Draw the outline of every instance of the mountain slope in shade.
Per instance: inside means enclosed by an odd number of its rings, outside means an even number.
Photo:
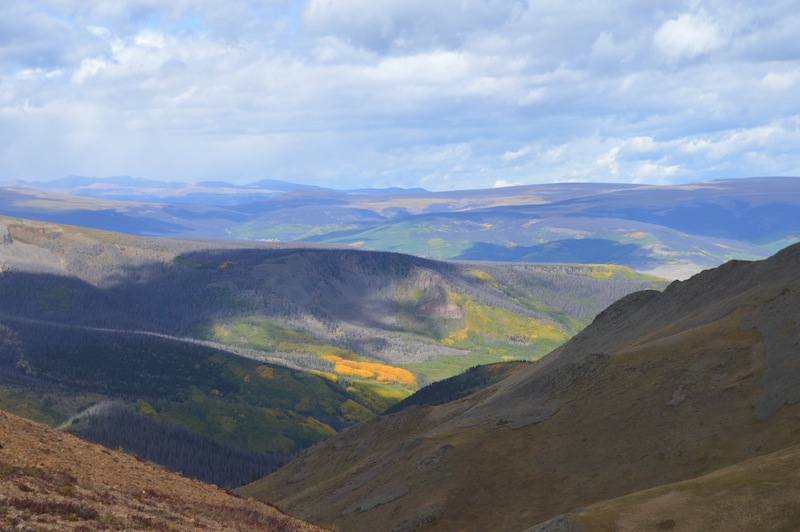
[[[411,408],[355,426],[322,443],[277,472],[241,490],[245,494],[273,498],[297,514],[348,529],[407,530],[433,521],[450,530],[524,529],[579,507],[665,484],[691,479],[800,442],[800,363],[800,245],[795,245],[762,262],[734,261],[669,286],[664,292],[646,291],[627,296],[600,314],[591,325],[555,352],[497,384],[465,398],[441,406]]]
[[[131,456],[96,445],[37,423],[0,411],[0,525],[4,530],[16,527],[27,530],[152,529],[171,530],[182,529],[315,531],[321,528],[290,517],[270,505],[236,497],[215,487],[171,473],[153,464],[140,461]]]

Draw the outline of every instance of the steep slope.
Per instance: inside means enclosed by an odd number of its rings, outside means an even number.
[[[326,441],[272,475],[241,490],[245,494],[271,497],[298,514],[348,529],[405,530],[433,521],[451,530],[523,529],[575,508],[660,485],[689,479],[797,444],[800,431],[800,364],[796,363],[800,347],[800,245],[795,245],[762,262],[732,262],[669,286],[663,293],[647,291],[629,295],[602,312],[589,327],[551,354],[497,384],[463,399],[436,407],[411,408],[355,426]]]
[[[270,505],[236,497],[215,487],[168,472],[153,464],[140,461],[131,456],[96,445],[37,423],[0,411],[0,525],[5,529],[45,530],[178,529],[315,531],[321,528],[290,517]]]

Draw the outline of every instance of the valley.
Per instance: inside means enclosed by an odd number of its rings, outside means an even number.
[[[199,195],[175,195],[185,185],[120,180],[117,193],[82,180],[90,195],[3,188],[0,198],[12,215],[0,216],[0,403],[10,421],[18,414],[212,484],[233,489],[241,496],[277,503],[294,516],[340,530],[411,530],[434,525],[445,529],[578,530],[698,529],[734,520],[791,529],[799,516],[781,510],[792,497],[798,410],[794,356],[799,347],[798,244],[763,258],[797,239],[796,187],[780,177],[664,187],[575,184],[452,193],[394,190],[337,191],[265,181],[246,209],[231,188],[215,182]],[[31,508],[20,493],[9,524],[33,518],[42,523],[95,520],[104,515],[97,502],[72,504],[43,480],[34,489],[53,494],[52,510]],[[23,470],[10,465],[7,478],[21,486]],[[643,270],[680,278],[702,272],[671,284]],[[739,500],[737,511],[720,512],[724,500]],[[242,509],[253,519],[268,519],[260,510]],[[159,204],[142,191],[160,187]],[[179,510],[164,521],[187,524]],[[74,474],[68,484],[90,491]]]
[[[428,383],[452,376],[478,364],[536,360],[574,335],[607,305],[631,291],[664,286],[663,281],[616,266],[471,263],[442,262],[405,255],[326,246],[230,241],[157,239],[0,216],[4,244],[0,248],[0,379],[4,386],[0,407],[84,435],[127,434],[127,441],[113,440],[113,445],[148,453],[148,441],[125,429],[127,425],[173,434],[157,423],[166,423],[198,433],[226,447],[238,466],[211,465],[208,471],[236,471],[253,465],[252,475],[227,473],[202,479],[233,487],[269,471],[302,450],[347,427],[379,414]],[[178,470],[189,471],[191,450],[171,461]],[[135,417],[114,414],[113,402],[125,404]],[[197,448],[212,449],[211,442],[197,440]],[[236,449],[257,452],[259,456],[243,455]]]
[[[152,0],[5,0],[0,9],[0,531],[452,532],[800,532],[800,9],[800,2],[451,0],[425,1],[307,0],[160,1]]]

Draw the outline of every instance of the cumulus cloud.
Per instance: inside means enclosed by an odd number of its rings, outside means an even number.
[[[531,147],[523,147],[519,149],[514,151],[508,151],[503,154],[503,161],[512,161],[526,155],[531,151]]]
[[[678,61],[684,59],[693,59],[698,56],[721,48],[726,41],[717,25],[705,16],[688,13],[684,13],[678,17],[664,22],[655,33],[653,38],[656,49],[670,61]]]
[[[498,179],[500,180],[496,180],[492,187],[493,188],[502,188],[522,185],[524,183],[518,182],[510,182],[504,179]]]
[[[103,175],[132,174],[150,178],[193,181],[223,179],[241,182],[269,177],[334,186],[424,186],[441,189],[550,181],[682,181],[799,171],[800,105],[795,96],[800,80],[800,17],[789,3],[751,3],[740,0],[679,0],[653,5],[632,0],[577,0],[571,4],[506,0],[387,0],[380,2],[361,0],[181,0],[166,2],[153,0],[45,0],[0,4],[0,179],[49,179],[68,174]]]

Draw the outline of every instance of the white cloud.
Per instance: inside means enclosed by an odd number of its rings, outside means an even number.
[[[670,61],[679,61],[685,59],[691,59],[718,49],[724,45],[726,41],[719,28],[713,21],[702,15],[685,13],[674,19],[671,19],[663,23],[654,34],[653,40],[657,50]]]
[[[531,152],[531,147],[523,147],[515,151],[506,151],[502,157],[504,161],[512,161],[519,158],[524,156]]]
[[[500,180],[496,180],[492,187],[493,188],[502,188],[522,185],[523,183],[516,181],[518,182],[510,182],[504,179],[498,179]]]
[[[800,69],[796,69],[788,72],[770,72],[765,75],[762,80],[763,83],[767,88],[775,90],[784,90],[793,88],[800,80]]]
[[[366,78],[387,85],[405,83],[411,83],[422,86],[455,84],[464,81],[469,72],[468,57],[454,52],[430,52],[398,57],[389,57],[380,62],[376,67],[364,70]]]
[[[617,160],[617,157],[621,149],[619,146],[615,146],[598,157],[596,161],[597,167],[613,176],[617,176],[619,173],[619,164]]]
[[[710,139],[706,138],[693,139],[685,143],[684,149],[690,153],[702,153],[712,160],[716,160],[728,157],[733,154],[762,149],[769,144],[777,137],[781,137],[788,132],[778,123],[746,129],[733,130]]]
[[[378,50],[413,50],[458,46],[473,32],[480,32],[502,24],[520,9],[518,2],[511,0],[440,0],[433,2],[426,0],[384,0],[377,2],[366,0],[309,0],[303,13],[304,28],[313,34],[339,36],[367,48]]]
[[[546,150],[541,157],[542,161],[546,163],[559,163],[563,161],[567,153],[568,148],[568,144],[563,144]]]
[[[104,58],[85,58],[73,73],[72,77],[72,81],[77,84],[83,84],[88,79],[95,76],[108,66]]]
[[[378,3],[362,0],[180,0],[165,2],[154,0],[42,0],[38,2],[5,2],[0,8],[0,179],[45,179],[73,173],[93,175],[124,174],[183,180],[226,179],[237,181],[270,177],[337,186],[416,186],[424,181],[429,188],[482,187],[518,180],[527,183],[548,180],[693,180],[796,171],[800,167],[797,87],[800,82],[800,17],[790,2],[760,3],[715,0],[669,1],[656,5],[629,0],[577,0],[571,4],[517,0],[386,0]]]
[[[638,136],[626,140],[624,144],[625,148],[638,152],[642,152],[644,153],[656,151],[658,149],[658,145],[651,136]]]
[[[633,171],[633,176],[639,178],[639,182],[646,182],[653,183],[657,182],[661,183],[663,179],[679,174],[681,170],[680,165],[670,165],[660,161],[647,161],[640,164],[638,168]]]

